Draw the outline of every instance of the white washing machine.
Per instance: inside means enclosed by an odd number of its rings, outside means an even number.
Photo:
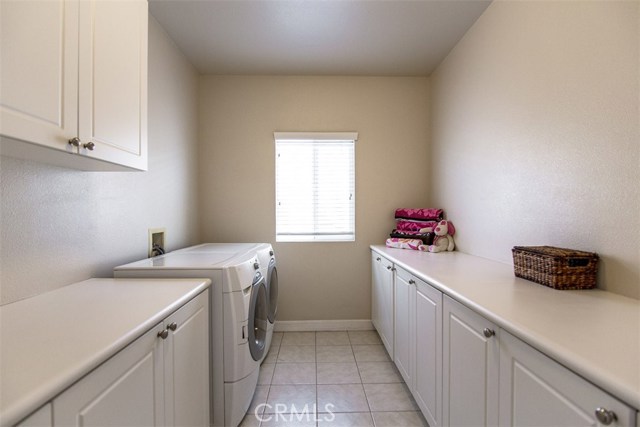
[[[225,251],[229,248],[239,252],[254,253],[257,255],[260,265],[260,270],[266,282],[268,306],[267,319],[268,318],[265,351],[261,361],[263,361],[269,351],[273,335],[278,303],[278,280],[275,255],[272,245],[268,243],[206,243],[177,250],[176,252],[205,253],[219,253]]]
[[[229,246],[225,252],[222,248],[214,252],[199,252],[177,251],[114,268],[114,277],[144,278],[165,277],[180,278],[185,277],[210,278],[212,282],[210,296],[210,321],[211,421],[213,426],[238,426],[248,409],[257,385],[260,365],[265,353],[268,305],[265,278],[261,273],[258,259],[255,252],[242,251],[242,247]]]

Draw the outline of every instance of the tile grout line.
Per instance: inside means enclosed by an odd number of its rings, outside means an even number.
[[[377,426],[373,413],[370,400],[365,389],[365,383],[360,370],[360,365],[366,361],[358,361],[355,355],[354,345],[380,345],[380,343],[366,343],[367,339],[359,344],[354,344],[348,331],[346,330],[350,349],[364,396],[367,403],[369,417],[373,427]],[[318,331],[314,331],[313,344],[314,347],[313,362],[315,370],[314,375],[315,381],[314,385],[315,393],[315,410],[314,425],[317,427],[321,426],[319,403],[320,405],[319,392],[319,378],[318,367],[321,363],[318,360]],[[274,390],[271,390],[275,376],[276,367],[286,363],[279,360],[279,353],[282,347],[282,342],[286,333],[282,337],[278,346],[271,347],[277,351],[276,359],[274,365],[274,370],[268,385],[265,401],[266,403]],[[419,411],[408,409],[403,410],[389,411],[383,411],[381,412],[402,413],[414,413]],[[332,347],[342,344],[338,341],[334,341],[328,340],[325,346]],[[406,388],[406,383],[401,377],[398,384],[403,384]],[[391,362],[387,354],[387,358],[384,362],[378,361],[380,363]],[[345,411],[344,414],[354,414],[358,412]],[[263,423],[261,420],[257,426],[263,427]],[[388,384],[384,382],[379,383],[373,382],[372,384]],[[287,385],[296,386],[295,382]],[[327,363],[341,363],[328,361]],[[293,345],[303,345],[301,344],[290,344]],[[341,385],[341,383],[334,385]]]

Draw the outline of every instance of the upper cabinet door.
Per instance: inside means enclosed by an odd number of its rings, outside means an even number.
[[[0,39],[2,55],[0,81],[0,133],[5,136],[42,145],[64,151],[75,152],[75,148],[68,144],[68,140],[76,136],[78,127],[77,93],[78,65],[77,61],[78,41],[78,3],[60,0],[25,1],[3,0],[0,4]]]
[[[121,1],[93,0],[80,2],[79,74],[79,136],[81,140],[80,154],[109,162],[142,170],[147,170],[147,50],[148,8],[146,0],[127,0]]]

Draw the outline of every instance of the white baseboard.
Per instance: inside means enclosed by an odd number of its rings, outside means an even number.
[[[371,320],[367,319],[357,320],[316,320],[294,321],[276,321],[274,327],[274,332],[287,332],[318,331],[335,331],[358,330],[374,330]]]

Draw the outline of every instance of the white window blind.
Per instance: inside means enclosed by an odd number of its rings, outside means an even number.
[[[288,242],[305,241],[355,241],[355,143],[358,133],[275,133],[276,151],[276,241]]]

